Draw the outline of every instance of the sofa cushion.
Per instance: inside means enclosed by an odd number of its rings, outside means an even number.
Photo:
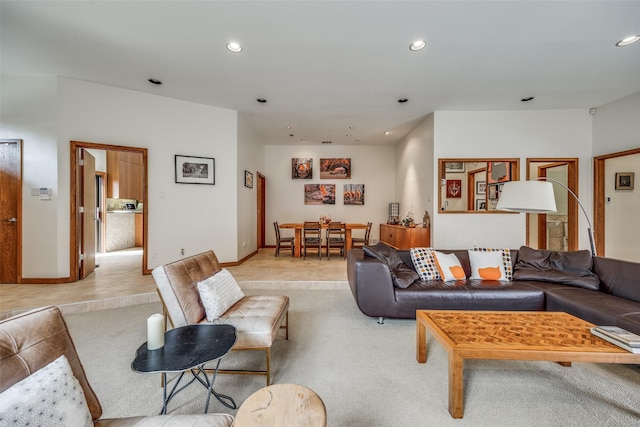
[[[475,279],[499,280],[506,281],[510,280],[511,275],[507,276],[507,271],[505,267],[505,261],[502,250],[489,250],[483,251],[474,249],[468,251],[471,268],[471,273],[470,278]],[[510,257],[507,263],[511,264]]]
[[[640,302],[640,263],[601,257],[594,257],[593,262],[593,272],[598,275],[600,282],[600,290],[613,295]]]
[[[230,427],[233,425],[234,417],[228,414],[216,414],[208,413],[206,414],[175,414],[140,417],[135,417],[115,419],[108,419],[100,420],[95,423],[95,427],[182,427],[186,426],[191,427]]]
[[[244,297],[244,293],[238,285],[230,272],[226,269],[222,269],[221,271],[197,283],[197,287],[206,313],[206,319],[210,322],[218,318],[223,314],[234,304]]]
[[[598,290],[600,281],[596,275],[591,271],[592,263],[592,254],[587,250],[564,252],[559,252],[544,250],[537,250],[523,246],[519,249],[518,260],[514,268],[513,279],[518,280],[537,280],[563,284],[593,290]]]
[[[478,262],[489,261],[491,264],[498,265],[502,274],[502,280],[512,280],[513,268],[511,253],[510,248],[494,248],[476,247],[468,251],[471,265],[471,273],[470,277],[479,278],[481,277],[474,267],[474,260],[477,264]]]
[[[446,254],[435,250],[435,262],[441,277],[446,282],[466,279],[466,275],[464,269],[463,269],[459,260],[455,254]]]
[[[387,263],[388,250],[387,249],[384,253],[380,251],[374,246],[369,246],[365,245],[362,249],[365,255],[371,257],[372,257],[382,262]]]
[[[420,247],[410,249],[412,263],[421,280],[429,280],[440,279],[441,277],[440,273],[436,265],[434,253],[436,251],[432,248]]]
[[[74,376],[70,365],[66,357],[61,355],[51,363],[15,384],[0,394],[0,424],[4,425],[3,420],[9,425],[15,421],[15,425],[40,425],[93,426],[93,421],[86,402],[82,387]]]
[[[624,314],[617,319],[616,325],[633,333],[640,334],[640,311],[637,312]]]
[[[401,288],[405,288],[411,285],[415,280],[419,279],[419,274],[411,268],[405,264],[395,250],[389,251],[388,263],[391,273],[392,280],[395,286]]]

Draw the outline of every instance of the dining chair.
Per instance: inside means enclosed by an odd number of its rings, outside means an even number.
[[[338,222],[331,222],[328,226],[326,233],[326,254],[328,259],[330,259],[330,253],[332,248],[340,248],[340,255],[344,257],[346,256],[346,245],[345,232],[346,234],[345,224]]]
[[[321,256],[321,245],[322,247],[321,229],[320,225],[317,221],[315,222],[311,222],[305,221],[303,227],[303,259],[306,258],[308,248],[317,248],[317,252],[319,259]]]
[[[275,256],[278,257],[281,248],[286,248],[284,249],[290,248],[292,257],[294,254],[294,237],[282,237],[280,233],[280,229],[277,221],[274,221],[274,226],[276,238],[276,245]]]
[[[369,245],[370,234],[372,225],[372,222],[368,222],[367,225],[364,238],[360,237],[352,237],[351,242],[351,247],[354,248],[360,248],[366,246],[364,245]]]

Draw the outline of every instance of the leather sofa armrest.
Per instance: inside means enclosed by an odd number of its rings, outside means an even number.
[[[358,249],[353,249],[348,254],[347,266],[348,280],[352,293],[360,310],[366,315],[374,317],[389,317],[395,315],[396,309],[395,293],[390,270],[388,265],[374,258],[365,256],[362,250]]]

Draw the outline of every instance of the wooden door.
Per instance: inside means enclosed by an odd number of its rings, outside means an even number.
[[[80,217],[80,234],[81,238],[80,245],[80,251],[81,255],[79,265],[80,267],[79,278],[84,279],[95,269],[96,221],[96,213],[97,205],[96,201],[95,170],[95,159],[86,149],[80,149],[80,155],[81,163],[79,168],[81,179],[78,186],[80,198],[78,213]]]
[[[21,233],[21,188],[22,184],[21,173],[21,162],[22,140],[14,139],[1,139],[0,144],[0,198],[0,283],[17,283],[19,276],[20,258],[19,254]]]
[[[265,238],[265,228],[266,198],[266,177],[258,171],[257,173],[257,248],[259,249],[265,247],[266,243]]]

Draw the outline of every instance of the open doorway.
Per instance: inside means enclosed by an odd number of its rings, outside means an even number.
[[[70,188],[71,213],[70,218],[70,240],[71,244],[70,265],[70,281],[81,280],[91,273],[90,261],[95,252],[108,251],[107,231],[105,231],[108,222],[107,213],[108,207],[106,203],[108,191],[104,189],[106,181],[115,179],[120,192],[119,184],[125,182],[125,178],[132,182],[139,183],[139,195],[135,197],[137,203],[125,207],[132,210],[127,220],[134,221],[135,214],[135,226],[141,230],[139,238],[135,243],[141,245],[142,251],[141,274],[150,274],[147,266],[148,222],[148,196],[147,149],[143,148],[120,146],[87,142],[71,141],[70,154],[71,183]],[[87,163],[79,160],[92,151],[105,151],[109,155],[124,153],[122,157],[125,164],[130,162],[129,154],[140,159],[139,167],[122,169],[122,175],[118,170],[102,174],[85,170]],[[86,193],[89,188],[93,189],[92,193]],[[132,211],[139,208],[139,212]],[[128,189],[126,194],[133,190]]]
[[[527,214],[526,224],[527,236],[526,242],[527,246],[537,249],[543,249],[557,251],[572,251],[578,249],[578,207],[577,202],[562,185],[567,187],[577,195],[578,191],[578,158],[529,158],[527,162],[527,180],[543,180],[547,179],[553,184],[556,201],[557,212],[553,214]]]

